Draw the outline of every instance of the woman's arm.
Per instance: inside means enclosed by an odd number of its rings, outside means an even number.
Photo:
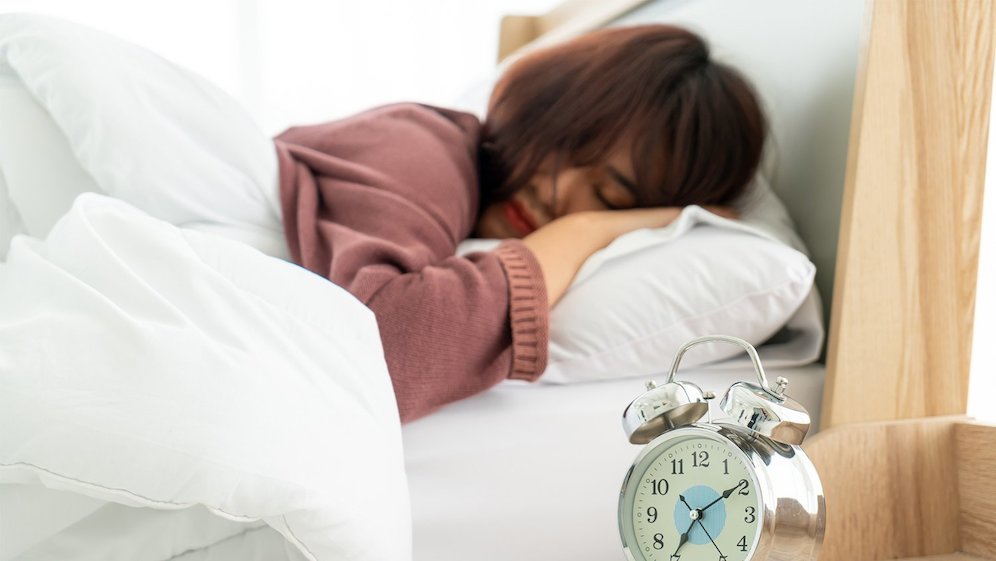
[[[336,123],[293,129],[275,141],[280,164],[282,210],[289,243],[296,261],[349,291],[375,314],[402,421],[408,422],[447,404],[482,391],[508,378],[534,380],[541,375],[547,363],[548,311],[542,269],[522,240],[506,240],[495,250],[456,258],[454,248],[471,231],[477,211],[479,191],[475,158],[479,134],[474,116],[408,104],[377,109]]]
[[[677,207],[581,212],[567,215],[551,222],[524,238],[523,242],[535,255],[540,265],[545,280],[549,306],[553,306],[564,294],[583,263],[595,252],[605,247],[618,236],[643,228],[654,228],[666,226],[679,216],[682,209]],[[706,207],[709,211],[728,217],[735,217],[735,211],[726,207]]]

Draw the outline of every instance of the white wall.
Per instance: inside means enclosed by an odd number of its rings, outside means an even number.
[[[145,46],[211,79],[245,105],[266,132],[274,135],[290,124],[323,121],[389,102],[410,101],[452,105],[471,84],[485,80],[494,70],[500,17],[508,13],[543,13],[556,4],[556,0],[386,0],[338,1],[294,0],[183,0],[157,1],[113,0],[0,0],[0,12],[24,11],[54,15],[91,25]]]

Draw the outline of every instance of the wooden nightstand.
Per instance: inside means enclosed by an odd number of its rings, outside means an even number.
[[[964,417],[933,417],[913,420],[854,424],[835,427],[817,434],[803,446],[820,472],[827,504],[827,526],[820,561],[852,561],[905,558],[938,561],[972,561],[996,559],[996,426],[978,423]]]

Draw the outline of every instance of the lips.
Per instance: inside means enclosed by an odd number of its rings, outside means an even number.
[[[523,204],[516,200],[510,200],[504,204],[502,208],[504,217],[509,225],[523,237],[535,231],[538,227],[527,211]]]

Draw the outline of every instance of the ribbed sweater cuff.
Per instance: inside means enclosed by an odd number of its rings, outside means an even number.
[[[545,369],[547,362],[549,335],[549,309],[544,278],[540,266],[533,253],[520,240],[505,240],[495,251],[508,277],[510,318],[512,334],[512,364],[508,378],[533,381],[539,378]]]

